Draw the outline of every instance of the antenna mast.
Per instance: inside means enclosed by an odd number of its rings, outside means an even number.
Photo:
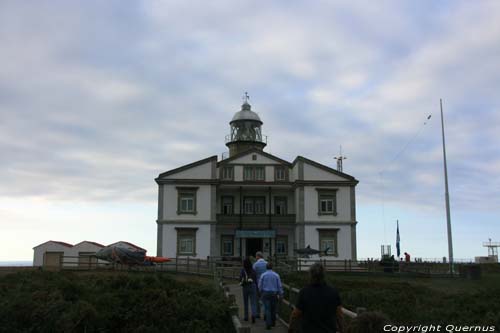
[[[443,114],[442,99],[440,99],[441,122],[442,132],[442,139],[443,153],[444,167],[445,189],[445,200],[446,206],[447,226],[448,246],[449,260],[450,270],[450,274],[453,274],[453,254],[452,235],[451,226],[450,205],[449,201],[448,180],[447,165],[445,143],[445,139]]]
[[[342,146],[340,146],[340,151],[339,156],[333,158],[337,160],[337,171],[342,172],[343,172],[343,160],[347,159],[347,157],[342,155]]]

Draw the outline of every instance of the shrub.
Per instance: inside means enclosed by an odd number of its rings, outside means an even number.
[[[166,275],[151,273],[110,273],[32,272],[22,272],[0,277],[0,331],[10,332],[23,331],[46,332],[95,332],[100,331],[175,332],[229,332],[234,330],[230,321],[229,303],[209,284],[179,282]]]

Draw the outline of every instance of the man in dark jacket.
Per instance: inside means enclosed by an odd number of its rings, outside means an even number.
[[[289,332],[294,332],[300,327],[301,332],[326,332],[330,333],[340,332],[344,332],[344,328],[341,301],[338,291],[333,287],[327,285],[324,276],[324,267],[320,264],[316,263],[311,266],[309,270],[310,274],[310,284],[303,288],[299,293],[296,306],[291,315]]]

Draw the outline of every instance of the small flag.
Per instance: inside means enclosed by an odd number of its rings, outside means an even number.
[[[399,223],[397,219],[397,227],[396,242],[397,256],[399,259],[400,255],[400,238],[399,227]]]

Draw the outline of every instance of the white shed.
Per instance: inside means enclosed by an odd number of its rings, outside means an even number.
[[[108,263],[93,256],[100,250],[106,246],[96,242],[90,241],[83,241],[74,245],[64,242],[51,240],[36,246],[33,248],[34,254],[33,266],[40,267],[40,266],[57,268],[62,265],[66,267],[85,268],[95,268],[95,264],[100,263]],[[134,244],[124,241],[119,241],[107,246],[119,246],[134,251],[146,251],[146,250]]]
[[[34,255],[33,266],[61,267],[61,257],[70,255],[73,245],[64,242],[58,241],[54,241],[50,240],[34,247]]]
[[[89,267],[94,267],[98,261],[94,255],[101,249],[105,247],[105,246],[96,242],[88,241],[83,241],[73,246],[69,252],[69,257],[63,262],[67,266]]]

